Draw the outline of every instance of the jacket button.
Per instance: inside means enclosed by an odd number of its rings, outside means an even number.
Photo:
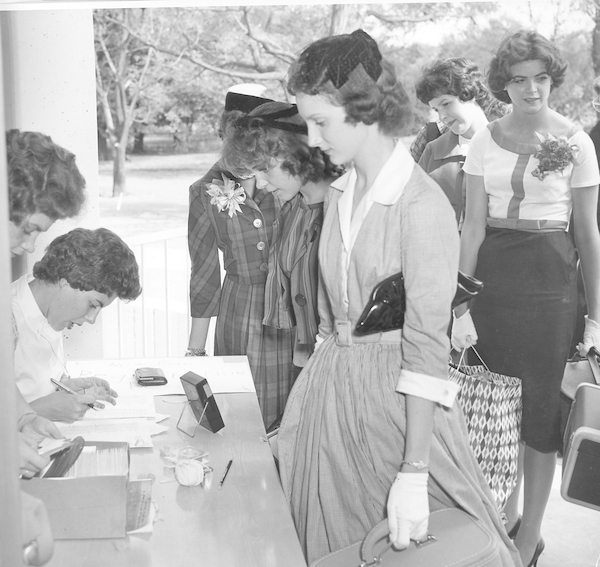
[[[262,251],[263,250],[264,250],[266,246],[265,242],[261,241],[259,242],[258,242],[256,246],[258,250]]]
[[[301,306],[305,306],[307,303],[307,301],[304,295],[300,294],[298,294],[295,296],[295,300],[297,304]]]
[[[259,228],[261,228],[263,224],[262,221],[263,220],[256,218],[253,222],[254,227]]]
[[[260,271],[264,272],[268,272],[268,264],[266,263],[262,263],[259,267]]]

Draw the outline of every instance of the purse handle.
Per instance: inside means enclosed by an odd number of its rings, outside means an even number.
[[[592,372],[596,385],[600,385],[600,367],[598,361],[598,357],[600,356],[600,352],[593,346],[588,350],[587,356]]]
[[[374,548],[377,543],[386,537],[389,533],[387,520],[382,520],[375,525],[367,534],[361,546],[361,555],[362,561],[359,567],[367,567],[377,565],[381,562],[381,556],[393,545],[390,541],[377,556],[375,552]]]
[[[367,534],[361,546],[361,557],[362,561],[358,567],[372,567],[381,564],[383,555],[391,549],[392,543],[388,542],[377,555],[375,551],[375,545],[389,535],[388,524],[387,518],[377,523]],[[425,540],[420,541],[410,540],[418,549],[424,546],[437,541],[437,538],[428,534]]]
[[[477,351],[474,346],[469,347],[472,349],[486,370],[489,372],[489,368],[483,360],[479,353]],[[464,366],[463,362],[464,360],[465,355],[468,349],[463,349],[457,365],[457,370],[460,370],[461,365]],[[600,369],[598,369],[599,373],[600,376]],[[596,360],[596,364],[597,366],[597,362]]]

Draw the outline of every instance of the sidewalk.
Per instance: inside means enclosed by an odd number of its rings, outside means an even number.
[[[561,497],[560,492],[562,469],[562,462],[559,458],[550,499],[547,507],[542,528],[542,532],[546,545],[545,550],[538,562],[538,567],[600,567],[600,511],[595,510],[568,502]]]

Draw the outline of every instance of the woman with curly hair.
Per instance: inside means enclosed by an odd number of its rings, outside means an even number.
[[[451,339],[456,348],[467,348],[475,344],[480,355],[492,372],[515,376],[522,380],[523,412],[521,430],[524,500],[522,520],[518,525],[517,506],[520,491],[515,490],[506,509],[511,530],[524,565],[535,566],[545,546],[540,531],[555,472],[557,452],[562,446],[559,394],[575,324],[577,292],[577,257],[573,240],[568,230],[571,215],[585,286],[588,309],[581,352],[585,354],[590,346],[600,347],[600,237],[596,220],[599,174],[593,143],[587,134],[549,106],[550,93],[563,83],[567,66],[555,45],[535,31],[519,30],[501,41],[491,62],[487,84],[498,100],[512,103],[512,112],[474,135],[464,167],[467,177],[467,206],[461,241],[460,269],[484,282],[484,288],[471,306],[456,307]]]
[[[293,379],[292,358],[294,337],[291,329],[263,326],[265,307],[265,288],[269,266],[270,249],[274,241],[274,225],[281,204],[274,194],[261,187],[257,187],[254,174],[232,163],[237,175],[227,169],[221,159],[205,175],[190,187],[190,204],[188,222],[188,244],[192,265],[190,283],[190,300],[192,323],[186,356],[203,356],[211,318],[215,316],[214,355],[247,355],[265,427],[269,428],[281,416]],[[220,136],[226,131],[228,122],[247,114],[253,109],[270,100],[261,97],[229,92],[220,126]],[[221,282],[220,251],[222,255],[225,275]]]
[[[419,100],[437,112],[440,119],[449,129],[437,139],[428,143],[418,163],[443,189],[454,208],[458,225],[462,226],[466,189],[462,169],[470,141],[475,132],[484,127],[488,122],[506,114],[508,106],[492,97],[483,82],[483,76],[475,64],[463,58],[451,58],[435,61],[424,70],[416,86],[416,93]]]
[[[104,227],[93,230],[77,228],[53,240],[41,260],[35,263],[32,275],[26,275],[13,282],[11,303],[15,326],[14,368],[17,385],[24,398],[38,414],[52,420],[73,421],[82,417],[91,405],[103,406],[99,399],[114,404],[115,393],[106,381],[98,378],[68,378],[62,340],[62,330],[86,323],[93,324],[101,310],[118,298],[127,301],[134,300],[141,292],[137,262],[132,251],[116,234]],[[72,395],[55,389],[49,378],[58,379],[78,394]]]
[[[300,374],[290,394],[279,433],[280,468],[282,483],[308,562],[362,539],[376,523],[387,517],[391,542],[400,549],[426,537],[430,509],[460,508],[484,522],[499,541],[504,565],[513,566],[509,541],[491,493],[470,448],[465,424],[454,398],[458,389],[448,381],[447,363],[450,346],[447,335],[451,303],[457,284],[459,240],[452,208],[439,186],[420,169],[397,137],[412,115],[408,97],[389,62],[383,58],[375,41],[361,29],[349,34],[324,38],[306,47],[290,70],[288,90],[295,95],[299,111],[308,126],[309,144],[322,150],[335,165],[352,164],[348,171],[331,185],[327,198],[319,255],[321,282],[319,289],[319,336],[316,350]],[[375,334],[357,334],[356,326],[376,284],[402,272],[405,301],[404,325],[387,325]]]
[[[36,239],[41,232],[47,231],[56,220],[73,217],[79,213],[85,200],[85,181],[77,167],[74,154],[54,143],[50,137],[38,132],[24,132],[14,129],[6,132],[9,199],[9,228],[11,252],[14,256],[33,251]]]
[[[273,243],[269,252],[269,274],[267,278],[264,324],[271,327],[295,329],[293,360],[295,378],[313,352],[318,328],[317,296],[318,270],[317,254],[323,218],[323,200],[330,183],[339,176],[340,168],[333,165],[327,156],[317,148],[311,148],[308,144],[306,125],[298,114],[296,105],[279,102],[262,104],[246,116],[230,122],[225,132],[222,156],[223,162],[230,171],[251,171],[255,176],[257,187],[266,189],[284,203],[275,223]]]

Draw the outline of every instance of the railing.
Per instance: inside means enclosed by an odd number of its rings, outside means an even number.
[[[127,303],[116,301],[116,305],[103,311],[102,327],[104,358],[157,357],[182,356],[187,346],[191,323],[189,305],[190,260],[187,243],[187,226],[172,230],[125,239],[135,254],[139,264],[143,291],[137,300]],[[213,320],[206,346],[208,353],[212,352],[214,325]]]

